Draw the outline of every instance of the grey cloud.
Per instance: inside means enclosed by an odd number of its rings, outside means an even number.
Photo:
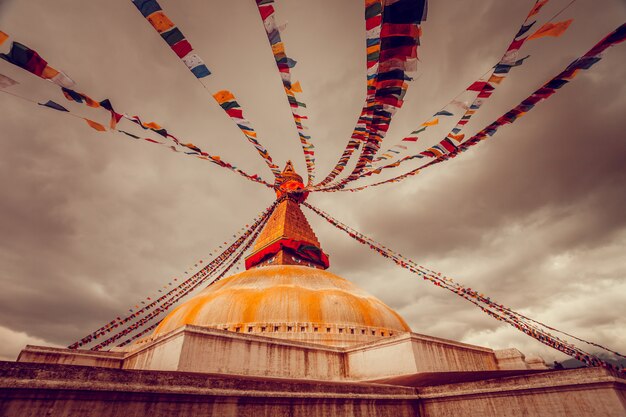
[[[315,194],[308,201],[388,246],[547,323],[624,351],[626,341],[619,331],[626,313],[619,298],[624,289],[626,236],[624,141],[624,45],[609,50],[602,62],[562,89],[557,95],[470,152],[403,182],[357,193]],[[12,340],[0,357],[14,358],[22,343],[66,344],[120,314],[201,259],[272,202],[272,192],[207,163],[121,137],[93,132],[80,121],[0,94],[2,130],[0,144],[0,282],[0,337]],[[157,121],[177,135],[249,171],[270,178],[267,168],[207,94],[126,0],[111,1],[110,7],[73,0],[8,2],[0,1],[0,26],[72,76],[83,91],[99,99],[110,97],[116,108]],[[360,112],[365,89],[361,2],[277,2],[278,19],[289,23],[284,35],[288,54],[299,61],[293,73],[302,83],[313,139],[317,147],[318,179],[328,172],[339,156]],[[213,71],[208,90],[232,89],[278,164],[292,158],[301,172],[304,166],[289,109],[253,3],[188,1],[182,6],[163,0],[163,5]],[[403,109],[395,117],[385,147],[422,122],[498,59],[530,7],[528,2],[460,2],[451,0],[432,2],[420,49],[420,65]],[[491,320],[470,304],[415,277],[357,243],[305,210],[331,260],[331,270],[357,283],[399,311],[415,331],[495,347],[518,346],[522,351],[559,358],[536,342]],[[563,38],[537,40],[527,46],[531,58],[508,78],[468,128],[468,133],[478,130],[517,103],[625,19],[626,11],[619,0],[603,6],[578,2],[561,17],[576,19]],[[105,123],[102,113],[69,103],[51,86],[0,61],[0,71],[22,83],[11,90],[38,100],[52,98],[85,116]],[[545,15],[554,14],[564,3],[551,1]]]

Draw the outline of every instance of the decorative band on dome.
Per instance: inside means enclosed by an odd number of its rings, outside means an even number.
[[[245,261],[245,266],[247,270],[259,264],[265,260],[275,255],[285,249],[293,251],[300,257],[310,261],[326,269],[329,267],[329,258],[320,248],[307,242],[283,238],[271,244],[248,257]]]

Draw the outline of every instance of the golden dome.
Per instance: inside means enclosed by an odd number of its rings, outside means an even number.
[[[302,266],[279,265],[254,268],[227,278],[209,287],[171,312],[155,330],[152,339],[187,324],[225,330],[339,346],[367,342],[410,331],[409,327],[399,315],[379,300],[360,289],[350,282],[325,270]]]

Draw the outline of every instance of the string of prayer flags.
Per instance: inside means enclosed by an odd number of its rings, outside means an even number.
[[[18,84],[18,82],[9,77],[2,74],[0,74],[0,89],[4,89]]]
[[[532,109],[536,104],[547,99],[553,95],[561,88],[569,82],[582,70],[587,70],[601,60],[600,54],[610,47],[622,42],[626,39],[626,24],[623,24],[604,38],[586,53],[572,62],[566,69],[547,82],[519,104],[465,142],[459,148],[460,151],[465,151],[470,147],[485,139],[494,135],[501,126],[513,123],[520,117]]]
[[[399,182],[417,174],[426,168],[455,157],[469,148],[494,135],[502,125],[513,123],[523,115],[532,110],[536,104],[549,98],[565,85],[570,82],[583,70],[588,70],[594,65],[601,60],[601,54],[609,48],[626,40],[626,24],[623,24],[606,36],[587,52],[569,64],[565,69],[534,92],[519,104],[501,116],[495,121],[461,144],[453,151],[439,156],[427,155],[435,158],[431,162],[399,176],[380,182],[356,188],[338,191],[359,191],[364,189],[394,182]],[[419,156],[414,155],[402,159],[411,159]],[[437,148],[438,152],[443,153],[443,149]],[[382,168],[390,168],[393,166],[386,166]]]
[[[66,74],[49,66],[46,60],[41,57],[36,51],[18,42],[13,41],[10,48],[9,52],[0,54],[0,58],[29,72],[41,78],[63,87],[71,88],[75,85],[74,81],[69,78]]]
[[[194,150],[191,152],[184,152],[185,154],[205,160],[236,173],[250,180],[263,185],[269,188],[273,188],[273,185],[265,181],[256,174],[251,175],[223,160],[218,156],[210,155],[194,145],[190,144],[183,144],[177,139],[169,133],[163,134],[167,132],[154,122],[144,123],[136,116],[131,117],[124,114],[125,118],[133,121],[145,129],[152,129],[156,132],[173,140],[176,146],[171,146],[162,142],[149,138],[142,138],[126,131],[117,129],[112,127],[111,131],[118,132],[136,140],[141,138],[145,141],[166,146],[169,149],[175,152],[179,152],[177,147],[183,147]],[[74,114],[64,107],[52,101],[45,103],[38,103],[30,99],[14,94],[12,95],[23,100],[41,105],[65,112],[78,119],[85,120],[89,126],[99,131],[107,130],[104,126],[98,123]],[[70,101],[84,102],[86,95],[71,90],[63,92]],[[92,107],[103,107],[108,110],[113,108],[109,100],[104,100],[98,103],[95,100],[89,98]],[[111,110],[112,113],[118,114]],[[93,103],[99,104],[97,106]]]
[[[601,366],[611,370],[618,370],[612,365],[574,345],[563,340],[549,333],[546,329],[555,330],[562,334],[567,334],[547,326],[542,323],[531,319],[495,301],[491,298],[477,291],[459,284],[452,279],[438,272],[433,271],[390,249],[332,217],[327,213],[305,202],[303,205],[358,242],[368,247],[383,257],[392,261],[399,266],[415,274],[438,287],[448,290],[473,304],[491,317],[508,324],[546,345],[564,353],[582,362],[587,366]],[[580,338],[573,337],[578,340],[604,349],[619,356],[624,357],[616,352],[600,345]]]
[[[421,32],[420,23],[426,19],[427,0],[369,0],[365,2],[367,89],[366,100],[351,139],[363,143],[360,154],[353,170],[348,177],[324,189],[342,188],[348,183],[357,179],[374,158],[397,110],[402,107],[410,78],[407,73],[416,70],[417,52]],[[312,189],[320,189],[331,183],[344,167],[338,164],[327,177]],[[343,152],[351,155],[356,147]]]
[[[288,101],[304,155],[308,179],[306,184],[311,186],[314,179],[315,159],[314,145],[311,141],[311,136],[307,134],[307,128],[303,122],[307,117],[302,115],[303,111],[306,106],[298,97],[296,93],[302,93],[302,89],[299,82],[292,82],[291,75],[291,70],[297,61],[287,57],[284,44],[281,38],[280,30],[276,23],[275,14],[275,10],[273,6],[273,0],[256,0],[258,10],[262,20],[283,85],[286,96]]]
[[[213,96],[220,106],[234,122],[248,140],[255,148],[259,154],[264,160],[270,169],[276,177],[280,175],[280,170],[278,166],[274,164],[272,159],[265,147],[257,140],[257,134],[251,125],[251,123],[244,117],[242,109],[232,93],[227,90],[223,90],[214,94]]]
[[[174,290],[172,290],[173,294],[163,296],[138,311],[117,322],[103,331],[92,333],[69,347],[79,347],[99,336],[110,332],[115,328],[130,322],[141,316],[141,318],[124,329],[90,349],[96,351],[113,343],[128,334],[132,333],[165,312],[181,299],[205,282],[223,265],[231,259],[233,259],[223,272],[208,285],[211,285],[221,279],[230,268],[240,259],[243,254],[252,244],[271,215],[279,200],[277,200],[263,213],[261,217],[249,231],[209,264]],[[231,257],[238,251],[234,259]],[[151,312],[147,313],[151,308]]]
[[[538,39],[539,38],[548,36],[557,37],[561,36],[569,27],[573,21],[573,19],[569,19],[561,22],[553,23],[549,22],[545,24],[534,33],[528,37],[528,40]]]
[[[465,137],[459,133],[482,106],[513,67],[521,66],[528,56],[520,59],[516,58],[519,50],[529,37],[521,37],[537,22],[528,20],[537,13],[546,2],[536,1],[535,3],[500,60],[489,73],[487,78],[482,77],[468,86],[465,91],[476,92],[476,96],[470,105],[463,107],[465,111],[452,129],[439,144],[417,154],[405,157],[399,160],[401,163],[421,156],[438,157],[454,151],[454,147],[450,145],[449,139],[459,142]],[[417,131],[413,131],[404,141],[416,142]],[[386,169],[399,166],[395,163],[380,167],[376,174]],[[443,108],[454,103],[454,99]],[[390,159],[382,156],[378,160]],[[420,126],[427,127],[427,123]],[[365,173],[370,176],[370,171]]]
[[[146,19],[173,51],[182,61],[193,74],[196,78],[201,79],[210,75],[210,71],[199,56],[193,52],[193,48],[177,26],[170,20],[156,0],[131,0],[139,11]]]
[[[135,309],[128,309],[132,313],[124,317],[117,317],[108,323],[67,347],[70,349],[77,349],[111,332],[115,329],[139,318],[151,310],[160,309],[164,312],[170,307],[179,299],[183,297],[199,285],[205,282],[215,270],[225,263],[262,224],[269,216],[278,203],[276,200],[268,209],[257,216],[251,227],[246,228],[245,232],[237,239],[225,250],[192,276],[178,284],[175,288],[153,300],[149,296],[143,301],[135,305]],[[114,341],[111,341],[107,343],[103,342],[98,349],[92,348],[94,350],[98,350]],[[144,301],[150,301],[148,304]],[[115,338],[116,340],[123,336]],[[140,308],[140,304],[144,305]]]

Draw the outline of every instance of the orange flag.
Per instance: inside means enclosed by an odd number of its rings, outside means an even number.
[[[421,126],[433,126],[438,124],[440,119],[436,118],[422,124]]]
[[[59,71],[47,65],[44,69],[42,73],[41,77],[45,79],[51,79],[59,75]]]
[[[296,92],[302,92],[302,90],[299,80],[291,85],[291,91]]]
[[[234,95],[229,91],[227,90],[222,90],[212,95],[218,103],[221,104],[235,99]]]
[[[102,125],[96,122],[86,118],[84,118],[84,119],[89,126],[94,129],[101,132],[106,131],[106,128]]]
[[[461,142],[464,139],[465,135],[466,134],[461,134],[457,135],[453,134],[449,133],[451,134],[448,134],[448,137],[453,139],[457,141],[457,142]]]
[[[565,21],[554,23],[546,23],[533,34],[528,37],[528,40],[537,39],[543,37],[549,36],[558,37],[562,35],[568,28],[573,21],[573,18]]]
[[[494,74],[494,75],[491,76],[488,81],[490,83],[496,84],[500,84],[505,77],[503,76],[498,76]]]
[[[530,12],[528,16],[529,17],[530,17],[538,13],[545,4],[548,3],[549,0],[538,0],[533,8]]]
[[[161,126],[154,122],[150,122],[148,123],[144,123],[143,126],[149,128],[157,130],[160,130],[161,128]]]
[[[7,40],[9,36],[5,33],[1,31],[0,32],[0,45],[1,45]]]
[[[174,27],[174,23],[161,11],[156,11],[147,17],[147,19],[150,23],[155,29],[158,33],[162,33]]]

